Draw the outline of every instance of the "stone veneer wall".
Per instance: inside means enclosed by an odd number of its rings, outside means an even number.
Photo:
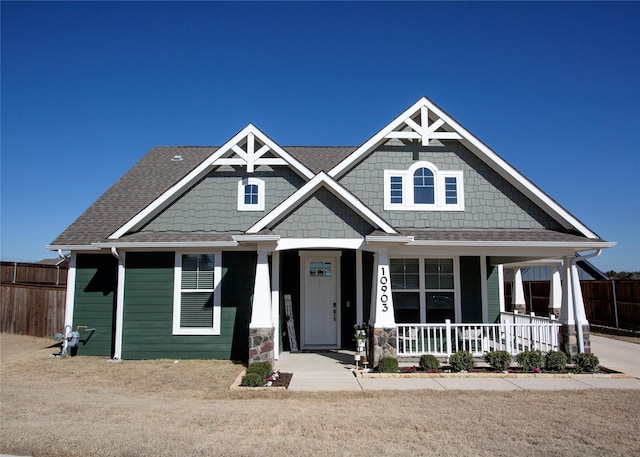
[[[370,355],[369,360],[373,361],[372,368],[376,368],[381,357],[392,357],[397,358],[396,336],[397,334],[397,328],[374,328],[370,333],[371,336],[370,347],[371,354]]]
[[[577,325],[569,325],[563,324],[560,329],[560,349],[570,357],[580,352],[579,351]],[[584,348],[584,353],[591,353],[590,340],[590,325],[582,325]]]
[[[274,328],[249,328],[249,350],[248,365],[258,362],[267,361],[273,364],[274,362]]]

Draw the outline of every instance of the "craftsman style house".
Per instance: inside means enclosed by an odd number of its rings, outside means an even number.
[[[560,345],[569,352],[588,351],[588,328],[575,267],[577,252],[583,260],[614,244],[603,240],[427,98],[422,98],[358,147],[284,147],[250,124],[219,147],[155,147],[47,247],[62,254],[71,251],[65,323],[75,329],[80,325],[96,329],[94,336],[77,352],[125,359],[168,358],[273,359],[290,346],[289,313],[300,349],[330,349],[353,346],[354,324],[369,323],[372,355],[452,351],[451,347],[424,345],[424,331],[458,327],[461,335],[486,335],[505,310],[502,287],[502,265],[520,266],[532,262],[556,264],[552,307],[559,312]],[[496,348],[496,340],[485,340],[478,350]]]

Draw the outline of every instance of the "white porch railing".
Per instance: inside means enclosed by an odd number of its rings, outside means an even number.
[[[451,323],[448,319],[444,323],[416,324],[397,324],[397,353],[398,357],[409,356],[419,356],[423,354],[432,354],[436,356],[447,357],[460,350],[467,350],[478,358],[488,351],[504,350],[514,355],[520,352],[528,350],[538,350],[545,352],[559,349],[559,329],[560,325],[559,321],[543,318],[536,318],[534,322],[511,322],[505,317],[504,322],[501,315],[501,323],[491,324]]]

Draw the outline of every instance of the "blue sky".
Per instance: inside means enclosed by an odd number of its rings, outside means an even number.
[[[281,145],[360,145],[424,94],[602,237],[619,243],[593,261],[601,270],[640,270],[640,27],[640,3],[525,3],[349,2],[253,3],[1,2],[1,259],[16,261],[35,261],[56,255],[43,249],[154,145],[220,145],[251,122]]]

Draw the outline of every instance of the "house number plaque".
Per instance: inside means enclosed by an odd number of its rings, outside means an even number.
[[[382,293],[380,296],[380,300],[382,304],[382,312],[388,312],[388,307],[387,303],[388,301],[388,296],[386,293],[388,289],[387,282],[388,284],[388,279],[386,274],[384,266],[381,270],[381,275],[379,280],[380,286],[380,290]]]

